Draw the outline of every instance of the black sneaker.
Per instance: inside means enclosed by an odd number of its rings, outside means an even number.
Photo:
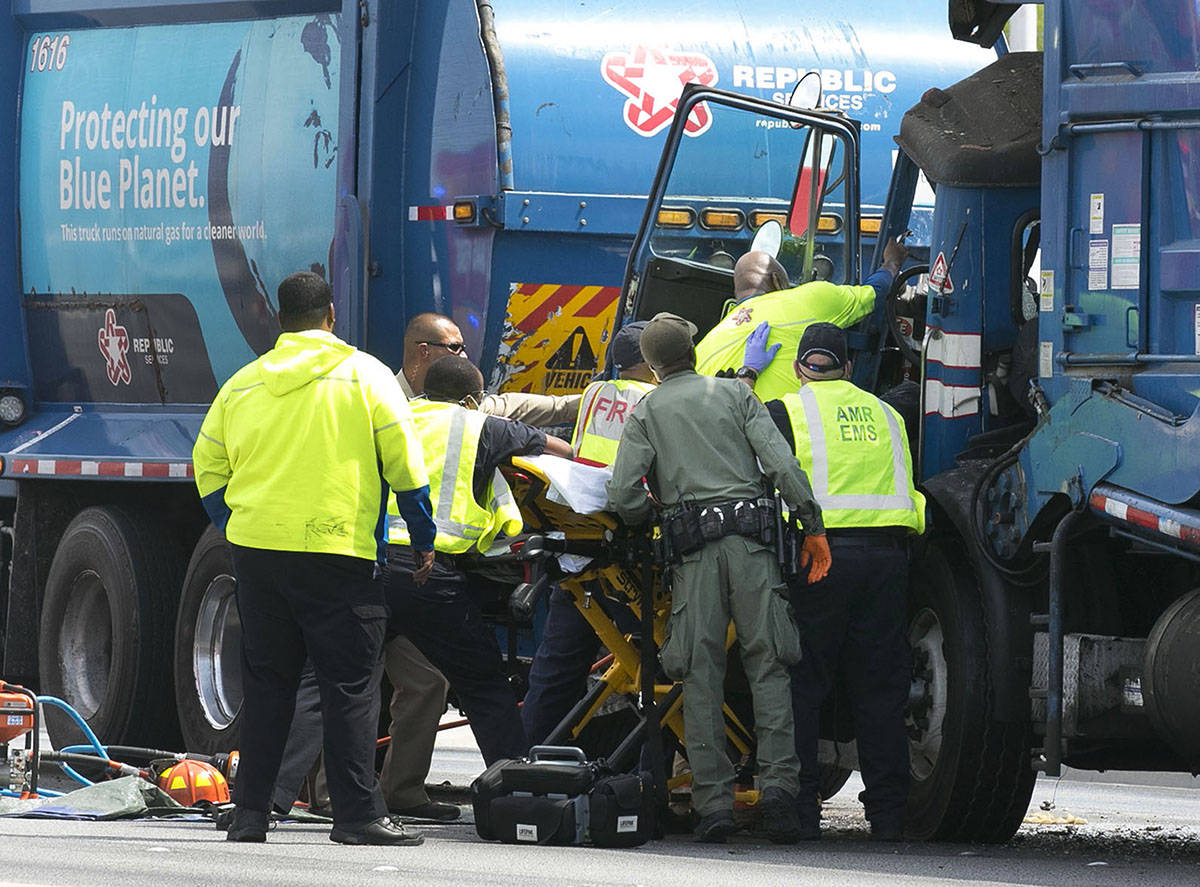
[[[394,846],[415,846],[423,843],[423,834],[406,831],[403,826],[386,816],[369,823],[360,829],[350,830],[335,826],[330,833],[330,840],[338,843],[350,845]]]
[[[236,807],[226,835],[226,841],[249,843],[265,843],[269,817],[267,812],[250,810]]]
[[[722,810],[703,816],[694,831],[695,841],[703,843],[725,843],[726,839],[736,831],[736,827],[731,810]]]
[[[431,820],[442,822],[451,822],[457,820],[461,817],[461,808],[455,805],[430,800],[422,804],[407,808],[393,809],[389,812],[394,816],[416,819]]]
[[[797,842],[801,835],[801,825],[795,799],[782,788],[775,786],[764,788],[759,804],[761,826],[763,833],[775,844],[789,844]]]

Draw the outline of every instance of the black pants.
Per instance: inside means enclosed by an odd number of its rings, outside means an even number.
[[[232,796],[239,806],[252,811],[268,811],[294,712],[297,688],[306,659],[310,658],[317,678],[324,717],[324,752],[335,823],[354,830],[387,813],[374,773],[375,735],[378,723],[378,672],[386,615],[381,584],[373,578],[375,566],[371,560],[335,555],[261,550],[232,545],[242,632],[242,663],[243,699],[240,745],[242,760]]]
[[[829,534],[833,563],[826,578],[812,585],[792,584],[791,598],[803,645],[803,660],[790,670],[797,753],[801,763],[799,806],[807,823],[817,821],[819,713],[824,699],[841,675],[848,691],[853,712],[860,768],[866,790],[860,795],[868,820],[898,825],[902,820],[909,786],[908,739],[904,719],[912,668],[906,629],[907,550],[902,540],[836,536]]]
[[[550,593],[546,623],[530,669],[529,684],[521,711],[525,731],[532,746],[543,743],[586,692],[588,676],[599,655],[601,643],[594,630],[577,608],[571,595],[557,585]],[[624,633],[637,632],[637,621],[629,609],[598,594],[592,597],[592,605],[598,607],[615,622],[619,630]]]
[[[274,809],[284,813],[290,812],[306,779],[320,755],[323,743],[323,721],[321,713],[320,685],[310,661],[304,667],[298,686],[290,731],[282,756],[273,797]],[[315,799],[309,798],[310,807]]]
[[[472,590],[466,574],[439,558],[426,584],[417,587],[411,578],[414,564],[411,548],[389,544],[386,586],[387,602],[391,612],[388,637],[404,633],[450,683],[466,716],[487,765],[499,759],[524,756],[528,747],[514,692],[506,677],[503,661],[493,633],[483,621],[478,595]]]

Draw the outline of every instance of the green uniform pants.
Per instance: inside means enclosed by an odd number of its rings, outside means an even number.
[[[787,606],[787,590],[781,578],[774,552],[756,541],[740,536],[728,536],[710,543],[675,567],[671,617],[660,659],[669,678],[683,681],[683,707],[686,750],[693,774],[693,807],[701,816],[732,808],[734,769],[728,756],[722,711],[728,625],[732,618],[741,648],[742,659],[753,695],[760,787],[778,787],[796,796],[799,764],[795,751],[788,666],[800,661],[800,638]]]

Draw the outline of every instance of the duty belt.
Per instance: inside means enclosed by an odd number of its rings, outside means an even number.
[[[777,507],[774,499],[759,498],[731,500],[704,504],[686,503],[676,506],[665,513],[662,522],[662,536],[660,544],[660,560],[667,564],[679,563],[682,557],[699,550],[707,543],[731,535],[741,535],[757,539],[765,545],[774,546],[777,536]]]

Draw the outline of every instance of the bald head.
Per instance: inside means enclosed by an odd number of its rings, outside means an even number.
[[[743,255],[737,262],[734,269],[734,281],[735,299],[739,302],[747,298],[786,288],[789,284],[787,273],[781,264],[768,253],[760,251],[752,251]]]
[[[402,363],[402,371],[415,394],[423,393],[425,375],[430,365],[438,359],[453,354],[464,355],[462,330],[449,317],[431,312],[424,312],[412,318],[405,330]]]

